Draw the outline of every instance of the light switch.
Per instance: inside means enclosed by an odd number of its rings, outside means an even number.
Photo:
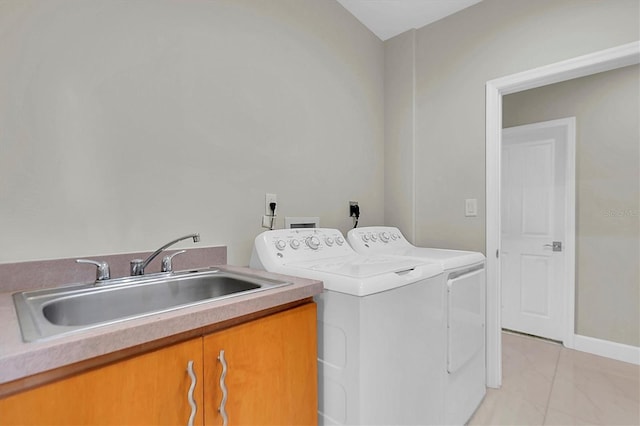
[[[468,217],[473,217],[477,216],[477,199],[466,199],[465,202],[465,216]]]

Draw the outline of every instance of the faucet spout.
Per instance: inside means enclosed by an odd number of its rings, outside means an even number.
[[[130,270],[131,276],[144,275],[144,271],[148,264],[164,250],[173,245],[183,240],[187,239],[192,238],[194,243],[200,242],[200,237],[199,233],[194,233],[176,239],[164,245],[157,250],[153,253],[145,260],[139,259],[134,259],[130,261]]]

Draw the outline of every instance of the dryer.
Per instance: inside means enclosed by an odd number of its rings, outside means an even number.
[[[442,297],[442,268],[439,263],[386,256],[357,254],[346,242],[339,230],[320,228],[301,228],[266,231],[255,239],[250,267],[278,273],[321,280],[324,284],[324,292],[315,298],[318,308],[318,416],[319,424],[330,425],[358,424],[363,425],[413,425],[441,424],[443,420],[443,385],[445,377],[441,365],[444,361],[440,349],[444,344],[444,313],[439,301]]]
[[[417,247],[406,240],[398,228],[376,226],[372,227],[354,228],[347,233],[347,240],[357,253],[371,255],[389,255],[404,259],[412,259],[439,262],[444,271],[441,281],[444,296],[441,300],[446,317],[445,326],[446,344],[443,348],[446,358],[446,373],[444,385],[444,424],[461,425],[467,423],[486,393],[485,336],[485,289],[486,283],[484,254],[476,252]]]

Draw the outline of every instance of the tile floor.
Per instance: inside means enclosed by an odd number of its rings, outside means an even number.
[[[640,366],[568,349],[559,344],[535,338],[504,332],[503,337],[503,383],[501,389],[488,389],[484,400],[470,421],[468,425],[640,425]]]

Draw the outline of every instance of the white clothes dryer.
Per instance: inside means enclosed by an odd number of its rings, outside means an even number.
[[[446,345],[444,349],[446,354],[445,399],[444,424],[461,425],[467,423],[486,394],[485,335],[485,292],[486,280],[484,255],[476,252],[417,247],[408,242],[398,228],[375,226],[351,229],[346,236],[349,243],[356,252],[369,255],[388,255],[400,258],[423,260],[440,263],[444,271],[441,283],[445,295],[441,300],[446,317]]]
[[[441,348],[444,344],[444,312],[439,301],[442,297],[442,269],[439,263],[377,255],[358,255],[346,242],[339,230],[320,228],[300,228],[266,231],[256,238],[250,264],[252,268],[324,281],[324,292],[314,298],[318,306],[318,422],[323,425],[414,425],[443,424],[443,389],[444,375],[439,366],[442,362]]]

